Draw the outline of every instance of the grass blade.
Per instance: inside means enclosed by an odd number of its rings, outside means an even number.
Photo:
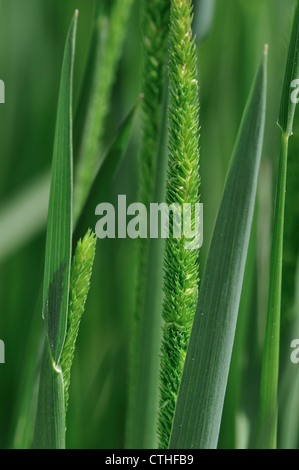
[[[74,240],[77,240],[83,236],[87,229],[95,225],[94,220],[94,212],[96,207],[99,203],[103,202],[112,184],[118,169],[125,154],[131,134],[133,123],[142,98],[141,96],[121,126],[114,140],[105,156],[103,161],[99,164],[85,203],[82,211],[79,220],[75,222],[75,227]]]
[[[297,0],[292,30],[285,73],[282,95],[278,124],[284,134],[288,136],[292,135],[294,118],[296,107],[296,100],[292,99],[291,95],[294,88],[293,80],[299,80],[299,62],[298,58],[299,52],[299,4]]]
[[[157,444],[155,434],[157,407],[157,393],[158,363],[160,346],[159,341],[161,329],[161,315],[152,311],[155,295],[152,291],[149,295],[151,300],[147,300],[149,289],[153,287],[149,264],[158,264],[154,252],[150,252],[155,244],[158,248],[159,242],[146,239],[139,239],[138,243],[135,305],[131,328],[130,360],[127,421],[126,426],[126,448],[155,448]],[[142,22],[142,43],[143,53],[142,76],[142,90],[144,97],[142,108],[142,124],[143,132],[140,153],[139,184],[139,199],[148,209],[150,204],[154,199],[154,191],[158,189],[159,183],[155,186],[155,177],[166,175],[161,167],[166,160],[161,153],[163,126],[162,120],[167,114],[163,107],[163,90],[166,86],[166,74],[167,50],[169,26],[170,0],[142,0],[143,15]],[[156,174],[162,169],[161,175]],[[160,184],[164,186],[164,180]]]
[[[130,401],[127,421],[126,438],[126,448],[157,448],[158,442],[156,432],[159,404],[159,371],[162,324],[161,309],[163,294],[163,259],[165,240],[161,238],[149,240],[146,264],[145,279],[139,279],[139,288],[144,282],[143,301],[138,312],[138,318],[132,326],[131,365]],[[165,184],[167,168],[167,129],[168,87],[165,85],[162,113],[164,117],[159,140],[159,144],[156,176],[155,180],[153,201],[165,202]],[[134,377],[136,383],[132,382]],[[147,241],[144,239],[139,242]]]
[[[170,448],[182,449],[203,448],[217,448],[219,432],[236,325],[254,207],[264,131],[266,99],[266,65],[267,47],[254,82],[241,124],[232,159],[210,247],[199,295],[198,305],[189,344],[178,397],[170,443]]]
[[[43,315],[46,326],[46,336],[43,362],[41,372],[34,442],[34,446],[38,448],[65,448],[65,429],[63,379],[61,370],[58,364],[64,343],[66,331],[69,294],[71,252],[72,230],[72,88],[75,45],[78,12],[76,10],[67,38],[62,68],[55,136],[53,157],[51,187],[49,205],[44,277],[43,298]]]
[[[273,230],[268,308],[262,370],[257,439],[257,446],[264,448],[277,448],[277,412],[278,400],[277,395],[279,370],[280,331],[281,309],[281,297],[284,229],[284,223],[287,170],[288,146],[289,138],[292,134],[296,103],[292,96],[293,81],[299,77],[299,2],[297,2],[292,31],[286,68],[278,124],[282,131],[281,140],[281,150],[279,162],[278,177]]]
[[[43,294],[43,316],[46,322],[48,335],[54,362],[58,362],[64,342],[66,328],[68,301],[69,278],[71,255],[72,213],[72,122],[72,81],[75,47],[75,40],[77,21],[77,13],[76,13],[69,32],[63,61],[55,136],[53,156],[52,173],[48,217]]]
[[[98,56],[94,73],[91,96],[82,137],[82,142],[79,154],[78,171],[76,176],[75,191],[76,196],[74,209],[75,219],[79,216],[86,199],[98,161],[99,146],[103,135],[104,123],[107,114],[110,97],[115,78],[115,74],[121,52],[131,8],[134,0],[116,0],[113,5],[109,22],[107,37],[104,48],[102,42],[102,36],[100,26],[98,31],[99,39],[97,52]],[[102,20],[105,21],[105,15]]]

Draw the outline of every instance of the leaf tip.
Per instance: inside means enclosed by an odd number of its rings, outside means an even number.
[[[265,44],[264,47],[264,55],[267,56],[268,54],[269,45],[267,44]]]

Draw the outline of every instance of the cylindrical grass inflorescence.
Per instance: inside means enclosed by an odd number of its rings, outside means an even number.
[[[169,60],[170,99],[169,110],[169,157],[166,193],[166,201],[168,205],[175,203],[182,207],[186,203],[195,204],[199,202],[199,188],[200,184],[199,167],[199,107],[196,48],[192,30],[193,9],[191,0],[172,0],[171,5]],[[158,427],[158,431],[161,449],[168,447],[172,423],[179,386],[190,334],[197,303],[199,278],[198,267],[198,249],[190,250],[186,249],[186,237],[176,238],[171,237],[173,219],[170,226],[170,238],[166,240],[164,267],[164,294],[163,315],[164,323],[161,353],[160,392],[160,407]],[[196,214],[192,214],[192,227],[196,224]]]
[[[65,413],[67,413],[71,371],[80,324],[90,286],[90,282],[95,254],[96,238],[94,233],[89,229],[83,239],[78,241],[72,262],[70,281],[69,302],[69,307],[66,337],[62,353],[60,365],[63,373],[64,391]]]

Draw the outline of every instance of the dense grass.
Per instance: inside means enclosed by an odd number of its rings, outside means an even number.
[[[34,422],[43,339],[42,302],[42,280],[45,256],[47,200],[62,59],[67,31],[75,9],[80,11],[78,27],[74,76],[74,114],[76,125],[74,168],[80,160],[82,121],[76,119],[76,110],[86,110],[84,80],[94,29],[97,1],[70,0],[46,2],[9,0],[0,2],[0,79],[5,81],[6,103],[0,105],[0,306],[0,339],[5,342],[6,364],[0,364],[0,448],[32,446],[32,426]],[[297,3],[293,0],[217,0],[215,6],[214,19],[203,24],[198,16],[201,8],[196,9],[193,31],[198,34],[197,53],[200,90],[201,158],[201,201],[204,205],[204,243],[200,253],[199,270],[201,279],[225,182],[231,154],[250,87],[265,43],[269,44],[267,114],[260,178],[230,370],[218,447],[254,447],[260,395],[260,383],[268,299],[272,229],[280,147],[280,133],[277,123],[291,28],[292,14]],[[124,448],[125,432],[128,403],[129,348],[131,343],[131,321],[136,303],[137,240],[98,240],[90,290],[81,324],[72,371],[68,409],[66,446],[72,448]],[[282,263],[282,297],[277,447],[299,447],[299,428],[297,390],[299,366],[290,363],[290,341],[298,337],[298,228],[298,141],[299,117],[295,115],[294,136],[290,138],[285,217],[285,247]],[[99,159],[104,156],[121,124],[142,92],[142,17],[139,0],[132,4],[125,29],[123,46],[117,44],[114,65],[110,65],[111,81],[96,137],[101,137]],[[118,194],[127,194],[128,203],[138,200],[138,182],[142,123],[140,113],[131,132],[130,145],[117,175],[105,196],[105,201],[116,203]],[[157,135],[160,155],[166,160],[167,148]],[[110,2],[105,1],[107,16],[111,15]],[[92,165],[96,159],[93,150]]]

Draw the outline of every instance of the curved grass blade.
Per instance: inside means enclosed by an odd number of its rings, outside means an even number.
[[[159,296],[159,287],[153,291],[154,283],[158,281],[160,271],[158,267],[161,258],[157,259],[156,254],[160,249],[161,241],[139,238],[137,249],[137,261],[134,309],[131,322],[129,368],[128,411],[127,410],[125,444],[126,448],[156,448],[157,444],[155,435],[158,391],[157,378],[159,367],[159,356],[161,325],[161,315],[156,307],[155,302]],[[170,10],[171,0],[142,0],[142,49],[143,53],[142,76],[142,90],[144,94],[142,109],[142,139],[139,158],[139,200],[148,208],[160,191],[165,184],[165,173],[162,167],[167,159],[167,152],[162,155],[162,134],[167,135],[164,131],[164,122],[167,118],[167,109],[163,108],[165,99],[168,95],[167,70],[167,53]],[[151,275],[155,271],[155,280]],[[160,183],[156,180],[161,178]]]
[[[63,60],[54,145],[51,186],[50,194],[48,220],[43,295],[43,314],[46,326],[46,332],[44,355],[41,372],[34,441],[34,446],[38,448],[65,448],[65,419],[63,391],[63,379],[61,370],[58,364],[65,338],[66,330],[69,293],[72,231],[72,92],[73,72],[78,11],[76,11],[68,35]]]
[[[277,412],[278,400],[277,395],[279,370],[280,331],[281,309],[281,297],[284,229],[285,202],[287,171],[288,145],[289,138],[292,134],[296,103],[293,96],[293,80],[299,80],[299,2],[297,2],[292,31],[285,74],[278,124],[282,131],[281,140],[281,150],[279,162],[277,189],[275,208],[271,260],[271,264],[267,319],[262,371],[258,427],[256,445],[260,448],[277,448]]]
[[[129,140],[135,116],[143,96],[140,96],[133,108],[121,126],[110,148],[105,156],[103,161],[99,164],[85,203],[79,219],[75,223],[75,227],[74,240],[78,240],[86,233],[87,229],[95,225],[94,220],[95,209],[98,204],[104,200],[112,184],[118,169],[125,154]]]
[[[43,295],[43,316],[46,322],[48,335],[54,362],[58,362],[64,342],[66,328],[68,301],[69,278],[71,255],[72,213],[72,132],[72,80],[75,46],[75,39],[77,20],[77,13],[76,13],[69,32],[63,61],[56,127],[54,146],[50,195],[48,217]]]
[[[45,174],[41,175],[35,180],[31,181],[29,185],[21,189],[21,191],[4,205],[0,207],[0,224],[1,228],[0,237],[0,263],[6,260],[10,255],[44,230],[46,226],[50,187],[51,171],[47,170]],[[93,104],[90,98],[93,80],[99,66],[99,55],[104,46],[108,32],[108,20],[107,16],[108,2],[100,0],[97,0],[95,7],[95,16],[93,32],[88,59],[81,88],[79,101],[75,112],[74,127],[74,149],[79,148],[81,143],[85,120],[90,108]]]
[[[146,259],[146,268],[145,279],[139,279],[139,283],[144,282],[142,309],[138,313],[140,318],[132,323],[131,366],[129,400],[125,448],[150,448],[155,449],[159,445],[156,430],[156,425],[158,417],[159,401],[159,373],[162,324],[161,308],[163,297],[163,258],[165,246],[165,240],[161,238],[150,239]],[[168,156],[167,149],[168,121],[167,117],[168,101],[168,80],[165,80],[162,113],[163,119],[161,124],[157,154],[157,165],[154,186],[154,201],[165,202],[165,185]]]
[[[102,17],[101,21],[109,21],[107,35],[103,45],[103,35],[101,29],[101,22],[98,26],[97,59],[95,64],[94,75],[91,94],[82,137],[82,141],[79,154],[78,169],[75,182],[75,196],[76,194],[74,209],[75,219],[77,219],[86,201],[86,198],[97,166],[99,146],[103,135],[104,125],[111,93],[114,82],[116,70],[120,56],[132,5],[134,0],[116,0],[111,8],[111,14],[108,20],[105,14]],[[100,13],[106,10],[104,5],[99,4],[98,8]],[[104,24],[105,31],[107,26]]]
[[[266,68],[267,46],[256,76],[245,110],[232,158],[221,204],[215,226],[200,290],[197,310],[192,330],[177,401],[170,443],[170,449],[217,448],[221,419],[237,319],[255,200],[264,131],[266,100]]]

